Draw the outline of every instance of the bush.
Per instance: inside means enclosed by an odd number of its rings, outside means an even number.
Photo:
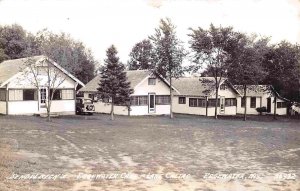
[[[258,107],[260,108],[256,108],[256,111],[260,113],[260,114],[264,112],[267,112],[267,108],[265,107]]]

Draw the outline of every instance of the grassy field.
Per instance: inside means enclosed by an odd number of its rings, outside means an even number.
[[[300,120],[281,118],[275,121],[269,116],[256,116],[245,122],[239,117],[223,117],[217,120],[198,116],[178,115],[172,120],[165,116],[155,117],[135,117],[117,116],[116,121],[110,121],[108,115],[96,115],[92,116],[68,116],[55,118],[50,122],[46,122],[44,118],[29,116],[0,116],[0,191],[11,190],[51,190],[55,191],[66,190],[87,190],[91,191],[106,190],[139,190],[143,191],[152,190],[176,191],[225,190],[262,190],[266,191],[271,190],[300,190]]]

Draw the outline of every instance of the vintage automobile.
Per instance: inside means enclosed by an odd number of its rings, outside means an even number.
[[[87,114],[92,115],[95,111],[95,107],[93,103],[93,100],[89,98],[77,97],[76,100],[76,114]]]

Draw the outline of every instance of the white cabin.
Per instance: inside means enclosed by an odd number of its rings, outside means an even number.
[[[130,105],[130,111],[127,106],[114,106],[114,113],[118,115],[131,115],[135,116],[140,115],[170,115],[170,96],[169,83],[163,78],[157,75],[150,71],[146,70],[134,70],[130,71],[126,71],[126,75],[134,92],[130,97],[131,98]],[[98,101],[94,102],[95,107],[95,111],[99,113],[111,113],[111,105],[108,100],[97,100],[97,89],[99,86],[100,79],[100,75],[98,75],[84,87],[79,90],[79,92],[82,92],[85,98],[91,98]]]
[[[235,85],[235,87],[240,93],[242,97],[238,97],[237,100],[237,113],[239,114],[243,114],[245,109],[245,101],[247,104],[247,114],[257,115],[260,114],[256,109],[261,107],[265,107],[267,111],[266,113],[269,114],[274,114],[275,109],[274,109],[276,106],[276,114],[279,115],[287,115],[288,110],[287,105],[288,100],[282,97],[274,90],[272,86],[268,85],[249,85],[247,86],[247,90],[246,97],[247,101],[246,102],[244,97],[243,99],[244,93],[244,91],[242,86]],[[275,95],[276,97],[276,105],[275,102]]]
[[[188,114],[210,116],[215,116],[215,97],[216,93],[214,85],[216,80],[212,77],[184,77],[174,80],[173,85],[179,92],[178,94],[174,94],[173,103],[173,109],[172,109],[174,113]],[[241,95],[235,89],[228,81],[226,78],[220,81],[220,86],[218,94],[218,102],[217,115],[236,115],[237,109],[237,102],[236,98]]]
[[[5,61],[0,64],[0,114],[13,115],[25,115],[42,114],[47,113],[48,95],[48,81],[50,78],[50,91],[54,91],[51,107],[51,113],[67,115],[71,114],[75,114],[75,109],[76,89],[78,85],[84,86],[84,84],[60,66],[55,62],[45,56],[36,56],[32,57]]]

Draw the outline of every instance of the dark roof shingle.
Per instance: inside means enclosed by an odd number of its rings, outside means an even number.
[[[126,71],[126,75],[130,84],[130,85],[133,90],[135,86],[152,73],[151,71],[147,70],[128,70],[130,71]],[[99,87],[100,75],[97,75],[96,77],[86,84],[87,85],[79,90],[81,92],[96,92],[98,87]]]

